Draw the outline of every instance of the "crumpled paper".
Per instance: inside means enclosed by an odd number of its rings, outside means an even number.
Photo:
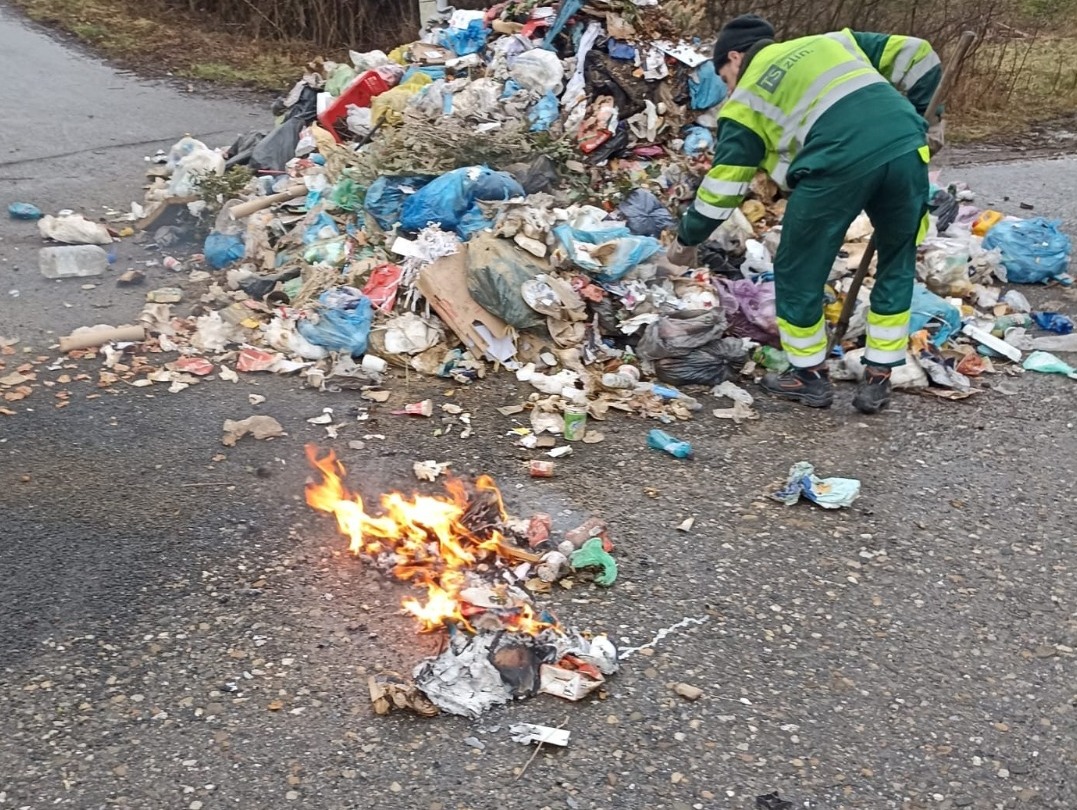
[[[829,509],[849,507],[860,494],[860,481],[855,479],[835,478],[821,479],[814,475],[814,468],[812,464],[803,461],[792,465],[785,486],[771,494],[772,498],[789,506],[798,502],[802,496],[821,507]]]

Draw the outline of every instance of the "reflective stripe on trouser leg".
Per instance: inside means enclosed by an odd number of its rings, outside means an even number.
[[[781,318],[777,319],[782,346],[791,364],[797,368],[806,368],[819,365],[825,361],[826,357],[827,336],[824,318],[820,318],[817,324],[809,327],[798,327]]]
[[[905,362],[908,342],[908,331],[911,311],[890,315],[881,315],[873,311],[869,311],[867,321],[867,338],[864,359],[865,363],[886,366],[898,365]]]

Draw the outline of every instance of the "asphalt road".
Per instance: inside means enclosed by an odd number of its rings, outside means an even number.
[[[431,422],[391,416],[389,410],[428,395],[447,402],[445,386],[397,378],[392,400],[345,430],[335,444],[365,494],[410,487],[413,460],[450,460],[459,473],[492,472],[518,515],[545,510],[565,529],[593,514],[609,520],[622,569],[618,583],[606,592],[583,587],[550,598],[562,618],[634,646],[687,616],[709,618],[627,661],[603,699],[572,705],[544,696],[492,712],[481,721],[373,716],[366,693],[366,675],[381,668],[408,671],[432,645],[395,611],[404,589],[349,558],[329,522],[302,505],[303,444],[323,434],[305,421],[328,405],[348,414],[355,397],[304,392],[293,380],[262,376],[204,383],[177,394],[72,382],[70,405],[60,409],[49,390],[38,391],[0,419],[0,514],[4,514],[0,623],[0,808],[587,808],[753,808],[755,796],[777,790],[801,808],[1063,808],[1077,805],[1077,628],[1073,517],[1077,512],[1073,381],[1027,375],[996,380],[999,389],[959,404],[901,395],[890,412],[870,420],[852,412],[848,388],[830,412],[810,412],[762,401],[760,421],[737,426],[704,415],[673,429],[697,447],[692,463],[653,454],[644,447],[648,423],[634,417],[609,420],[603,445],[581,446],[550,481],[532,481],[506,433],[514,422],[493,409],[526,396],[506,377],[451,392],[474,416],[475,436],[434,435]],[[143,157],[189,131],[217,144],[267,118],[244,100],[207,97],[123,75],[30,29],[0,8],[0,102],[11,113],[0,118],[0,204],[21,200],[95,213],[139,199]],[[0,222],[0,335],[19,338],[18,351],[55,357],[55,335],[85,323],[124,322],[139,312],[144,289],[182,280],[151,266],[146,287],[125,293],[107,275],[91,289],[38,276],[34,227]],[[964,166],[949,170],[1004,207],[1028,202],[1077,231],[1076,161]],[[762,493],[801,458],[815,463],[820,474],[861,478],[864,494],[852,509],[835,512],[770,504]],[[521,721],[561,725],[573,733],[568,749],[544,752],[520,775],[532,751],[509,740],[508,725]],[[222,448],[221,423],[259,411],[278,417],[288,437]],[[160,257],[125,241],[116,269]],[[1060,291],[1025,291],[1072,313],[1077,303]],[[698,685],[705,695],[689,703],[670,690],[677,681]],[[89,363],[42,373],[49,379],[97,370]],[[349,450],[346,441],[374,434],[364,450]],[[690,515],[697,522],[689,535],[674,528]]]

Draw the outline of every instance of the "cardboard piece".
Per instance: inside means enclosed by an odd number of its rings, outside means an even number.
[[[467,288],[468,253],[466,245],[461,245],[457,252],[434,261],[422,270],[418,278],[417,287],[433,309],[476,357],[484,356],[504,362],[505,354],[503,341],[515,342],[515,331],[501,319],[482,308],[471,296]],[[491,353],[491,348],[498,348],[496,358]],[[487,335],[482,332],[478,327],[483,327]]]

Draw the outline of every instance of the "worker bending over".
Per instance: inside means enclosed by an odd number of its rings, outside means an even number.
[[[823,290],[850,223],[864,210],[875,228],[878,263],[867,322],[866,375],[855,395],[854,404],[863,413],[876,413],[889,403],[891,369],[905,362],[917,245],[927,229],[929,134],[941,147],[942,122],[928,134],[924,115],[941,77],[940,61],[928,42],[913,37],[841,31],[775,43],[773,26],[756,15],[744,15],[731,20],[719,34],[714,51],[715,67],[731,93],[720,111],[713,166],[682,219],[669,259],[680,264],[695,264],[694,249],[740,205],[754,175],[761,168],[789,194],[774,269],[778,329],[792,369],[766,375],[761,385],[773,394],[814,407],[830,407],[834,397],[826,366],[827,334],[823,314]]]

